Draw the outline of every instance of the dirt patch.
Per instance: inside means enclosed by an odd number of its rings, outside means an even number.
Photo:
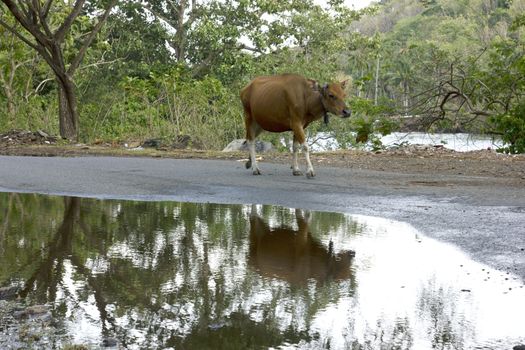
[[[411,174],[454,175],[502,178],[508,183],[525,184],[525,155],[510,155],[498,153],[493,150],[485,150],[469,152],[456,152],[443,147],[437,147],[425,145],[412,145],[376,152],[356,150],[346,150],[314,153],[311,157],[315,167],[326,166]],[[0,135],[0,155],[65,157],[76,156],[111,156],[168,158],[183,159],[207,159],[236,160],[242,162],[247,159],[247,154],[240,152],[229,152],[189,149],[180,149],[176,147],[143,147],[144,143],[133,142],[113,144],[106,143],[90,144],[68,144],[39,130],[35,132],[17,130]],[[291,164],[291,154],[286,152],[270,152],[259,155],[261,162]]]

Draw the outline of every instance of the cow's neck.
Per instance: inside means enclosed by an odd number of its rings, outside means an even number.
[[[321,93],[316,91],[308,97],[307,101],[308,109],[308,113],[310,117],[311,115],[312,120],[310,121],[313,121],[322,118],[320,117],[324,117],[324,120],[326,124],[328,120],[327,112],[323,105],[322,100]]]

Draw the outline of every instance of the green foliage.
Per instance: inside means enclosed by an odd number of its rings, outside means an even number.
[[[523,100],[525,93],[525,42],[517,36],[503,40],[499,40],[495,42],[489,54],[489,64],[487,68],[480,73],[479,77],[486,83],[487,87],[490,91],[494,106],[494,110],[499,112],[492,116],[489,120],[490,124],[498,134],[502,135],[502,140],[508,144],[499,151],[510,153],[525,153],[525,104]],[[520,23],[521,19],[517,18],[513,25],[513,30],[519,30],[522,25]]]
[[[350,10],[340,0],[330,1],[322,6],[311,0],[299,0],[288,2],[268,0],[212,1],[197,4],[168,0],[149,0],[145,2],[127,1],[112,15],[84,58],[83,67],[77,72],[75,80],[79,94],[80,136],[83,141],[161,138],[167,142],[183,135],[190,135],[194,147],[219,149],[234,138],[242,138],[245,132],[238,93],[255,76],[288,72],[301,74],[322,83],[351,77],[353,82],[348,99],[354,113],[350,121],[332,117],[329,126],[314,122],[309,128],[310,135],[322,132],[334,135],[341,145],[356,145],[356,139],[374,141],[377,135],[396,130],[390,115],[420,115],[429,119],[434,130],[486,131],[502,134],[514,152],[520,152],[520,101],[525,93],[524,34],[523,1],[447,0],[397,0],[383,1],[361,13]],[[28,47],[4,29],[0,29],[0,68],[4,78],[15,70],[15,79],[9,83],[6,78],[0,80],[0,129],[21,128],[44,128],[51,132],[58,132],[57,83],[48,80],[54,75]],[[94,2],[78,19],[64,45],[66,58],[75,54],[85,33],[93,27],[92,13],[99,4]],[[58,25],[67,8],[58,5],[53,8],[53,26]],[[276,145],[281,144],[281,135],[267,133],[262,136]],[[442,104],[445,94],[456,89],[460,95]],[[10,23],[15,23],[5,10],[1,15]],[[184,9],[184,17],[177,17],[179,8]]]
[[[157,74],[151,73],[149,78],[125,77],[119,85],[122,90],[105,103],[105,108],[101,109],[98,104],[87,104],[81,112],[85,120],[83,134],[88,140],[96,138],[116,140],[158,138],[173,140],[182,135],[190,135],[194,147],[212,149],[224,147],[228,140],[241,137],[242,131],[242,113],[237,93],[224,86],[218,79],[209,77],[199,80],[181,77],[179,69],[175,68],[170,72]]]
[[[452,54],[469,52],[474,52],[480,49],[481,43],[477,42],[476,37],[478,28],[476,24],[472,19],[468,19],[464,17],[460,17],[456,18],[442,18],[432,32],[431,41],[435,42],[441,49]]]
[[[525,14],[520,14],[514,19],[510,28],[511,30],[515,31],[522,27],[525,27]]]
[[[44,79],[48,77],[49,71],[35,53],[31,51],[10,32],[0,26],[0,130],[17,129],[45,129],[53,132],[58,122],[55,117],[56,107],[50,100],[57,96],[48,89],[49,83],[39,83]],[[38,93],[34,90],[38,88]]]
[[[520,103],[506,114],[496,116],[491,120],[494,125],[496,130],[502,135],[502,139],[507,145],[498,150],[498,151],[512,154],[525,153],[525,102]]]
[[[360,98],[354,98],[351,103],[351,107],[354,115],[350,123],[350,129],[355,132],[355,144],[370,144],[373,150],[382,148],[380,137],[388,134],[395,130],[396,123],[384,115],[391,113],[391,110],[387,100],[375,106],[371,100]]]

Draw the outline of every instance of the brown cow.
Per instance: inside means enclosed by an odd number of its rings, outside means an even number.
[[[308,229],[309,213],[303,214],[300,210],[296,209],[296,217],[298,230],[285,226],[271,228],[256,212],[252,206],[252,213],[250,217],[250,246],[248,260],[248,264],[262,275],[284,280],[293,285],[305,285],[311,278],[322,284],[332,280],[344,280],[353,278],[351,267],[351,263],[355,253],[351,251],[344,251],[334,255],[331,246],[327,247],[312,236]]]
[[[249,146],[250,158],[246,164],[247,168],[252,168],[254,176],[260,174],[255,155],[255,139],[262,131],[277,132],[293,131],[293,175],[302,175],[298,165],[298,152],[300,148],[304,149],[307,166],[306,176],[310,178],[315,176],[309,155],[309,150],[306,140],[304,129],[312,122],[324,116],[326,122],[328,121],[327,112],[347,118],[351,115],[344,102],[345,94],[344,89],[346,82],[327,84],[320,88],[317,82],[294,74],[284,74],[282,75],[257,77],[241,90],[240,96],[244,108],[246,132],[246,140]]]

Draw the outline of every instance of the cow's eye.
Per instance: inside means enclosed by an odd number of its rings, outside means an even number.
[[[329,96],[331,99],[335,99],[337,97],[335,95],[331,94],[329,94]]]

